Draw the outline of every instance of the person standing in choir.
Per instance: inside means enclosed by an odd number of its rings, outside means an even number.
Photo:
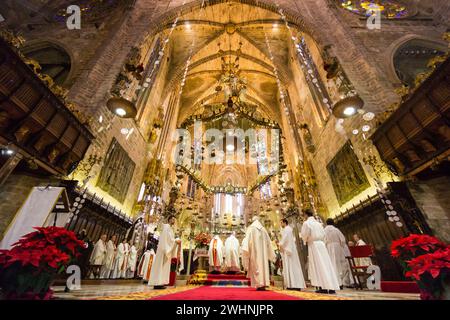
[[[92,252],[90,259],[91,270],[92,270],[95,278],[101,277],[100,276],[100,270],[104,264],[105,263],[106,253],[106,243],[107,235],[105,234],[104,233],[96,243]]]
[[[296,290],[300,291],[302,288],[306,288],[306,286],[303,274],[297,249],[296,242],[293,231],[292,227],[289,226],[287,219],[282,219],[281,222],[282,229],[281,239],[277,246],[279,246],[282,258],[283,272],[283,276],[285,287],[289,290]]]
[[[127,273],[129,260],[130,254],[130,246],[129,241],[124,241],[124,253],[125,259],[124,257],[124,262],[122,265],[120,278],[126,279],[127,277]]]
[[[111,275],[112,272],[114,268],[114,261],[116,253],[116,241],[117,237],[116,235],[112,235],[106,246],[106,253],[105,262],[101,270],[100,277],[100,278],[104,279],[108,279]]]
[[[224,252],[224,247],[223,243],[218,234],[216,234],[211,240],[209,246],[208,254],[210,267],[210,271],[214,273],[219,273],[223,264]]]
[[[169,216],[167,224],[163,224],[155,257],[151,270],[148,285],[154,287],[154,289],[165,289],[170,282],[170,275],[171,259],[177,257],[178,248],[181,244],[181,240],[175,238],[174,232],[172,228],[176,222],[175,216]]]
[[[324,229],[325,235],[325,243],[332,263],[335,269],[336,273],[338,277],[340,287],[343,288],[343,282],[344,272],[348,264],[347,260],[345,257],[344,249],[346,245],[346,241],[345,237],[339,229],[335,227],[333,219],[330,218],[326,220],[327,225]]]
[[[225,244],[225,265],[227,269],[228,272],[239,272],[241,268],[240,267],[240,247],[239,240],[236,238],[234,230],[233,233],[226,239]]]
[[[308,275],[312,285],[319,288],[316,292],[319,293],[335,293],[336,290],[340,290],[339,281],[324,242],[325,234],[323,226],[319,222],[315,220],[313,213],[311,209],[306,209],[305,214],[307,219],[303,224],[301,230],[301,237],[303,241],[308,247]]]
[[[122,278],[123,276],[124,270],[123,272],[125,265],[126,267],[126,261],[127,249],[125,243],[126,245],[126,239],[122,239],[124,240],[117,246],[117,251],[114,264],[114,269],[112,274],[112,278],[115,279]]]
[[[128,261],[127,272],[127,278],[134,278],[136,269],[137,259],[137,250],[134,244],[131,244],[131,240],[130,242],[129,257]]]
[[[151,270],[155,256],[154,248],[150,248],[144,253],[139,264],[138,269],[138,276],[142,278],[143,282],[147,283],[149,279]]]
[[[259,291],[266,290],[266,288],[270,286],[270,270],[269,261],[275,261],[276,256],[272,246],[271,240],[266,230],[256,215],[253,219],[253,223],[248,227],[246,233],[242,248],[244,260],[243,263],[247,270],[247,273],[251,280],[251,286],[256,288]]]
[[[350,258],[351,254],[348,246],[351,245],[353,246],[353,242],[349,240],[349,245],[347,245],[348,244],[345,244],[344,249],[344,255],[346,258],[344,271],[343,269],[343,286],[353,288],[355,283],[354,282],[353,275],[352,275],[349,261],[346,257]]]

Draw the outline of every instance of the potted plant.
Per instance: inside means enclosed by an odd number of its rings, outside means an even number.
[[[432,253],[421,255],[409,261],[408,266],[410,270],[406,272],[406,276],[411,277],[416,281],[421,291],[421,299],[426,300],[450,300],[450,246],[444,249],[440,249]]]
[[[438,239],[428,235],[411,234],[410,236],[393,241],[391,248],[391,255],[398,260],[404,268],[405,276],[414,279],[420,288],[421,294],[421,299],[427,300],[432,299],[449,299],[449,281],[450,259],[450,247],[445,244]]]
[[[51,298],[53,293],[50,287],[53,281],[57,275],[65,271],[66,267],[72,263],[80,253],[84,245],[82,241],[78,240],[74,233],[63,228],[57,227],[36,227],[36,231],[23,236],[10,250],[0,250],[0,285],[6,299],[46,300]]]

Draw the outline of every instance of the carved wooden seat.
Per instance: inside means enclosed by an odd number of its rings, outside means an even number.
[[[24,117],[33,109],[40,99],[41,95],[38,90],[29,83],[24,81],[12,94],[7,100],[0,102],[0,108],[6,111],[11,119],[15,120],[20,119]]]
[[[42,98],[38,103],[34,110],[31,113],[23,122],[19,127],[14,133],[16,140],[20,143],[26,143],[26,142],[30,136],[42,130],[47,124],[55,113],[56,109],[46,98]]]
[[[1,64],[0,67],[0,101],[4,100],[12,94],[20,85],[22,81],[22,77],[17,70],[13,69],[11,65]]]
[[[61,113],[57,112],[52,118],[47,126],[43,130],[40,136],[37,141],[33,146],[39,153],[44,153],[44,150],[50,145],[56,142],[63,133],[67,125],[68,121]]]
[[[49,152],[47,157],[48,159],[51,163],[55,163],[58,157],[59,157],[68,151],[72,148],[79,134],[79,132],[74,126],[70,125],[68,125],[64,132],[57,143],[55,144]]]

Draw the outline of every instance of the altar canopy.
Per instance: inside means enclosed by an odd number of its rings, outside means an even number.
[[[68,219],[69,214],[68,201],[65,187],[34,187],[8,227],[7,231],[0,244],[0,249],[9,249],[24,235],[34,231],[33,227],[52,226],[64,227]]]

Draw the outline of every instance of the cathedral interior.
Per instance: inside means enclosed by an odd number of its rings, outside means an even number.
[[[198,271],[207,267],[200,238],[220,237],[224,241],[232,232],[241,242],[253,220],[261,221],[276,248],[283,218],[293,229],[302,267],[307,281],[307,248],[301,240],[300,230],[308,208],[323,226],[330,217],[349,242],[355,234],[372,248],[372,261],[381,271],[381,290],[347,288],[332,296],[307,291],[285,293],[303,299],[419,299],[419,292],[385,290],[389,283],[414,282],[405,276],[401,264],[391,256],[391,242],[412,234],[429,235],[450,243],[450,59],[450,3],[446,0],[193,0],[1,0],[0,13],[0,249],[9,249],[12,244],[34,227],[59,226],[85,238],[92,246],[105,234],[108,240],[115,235],[116,246],[125,240],[135,247],[137,257],[128,279],[99,279],[87,261],[83,269],[82,290],[64,290],[65,273],[57,276],[55,294],[58,299],[102,298],[152,298],[164,294],[143,284],[139,261],[147,249],[158,242],[163,222],[175,215],[174,235],[181,240],[182,268],[174,280],[178,285],[167,292],[178,296],[193,288]],[[276,294],[283,294],[283,278],[274,271],[271,280]]]

